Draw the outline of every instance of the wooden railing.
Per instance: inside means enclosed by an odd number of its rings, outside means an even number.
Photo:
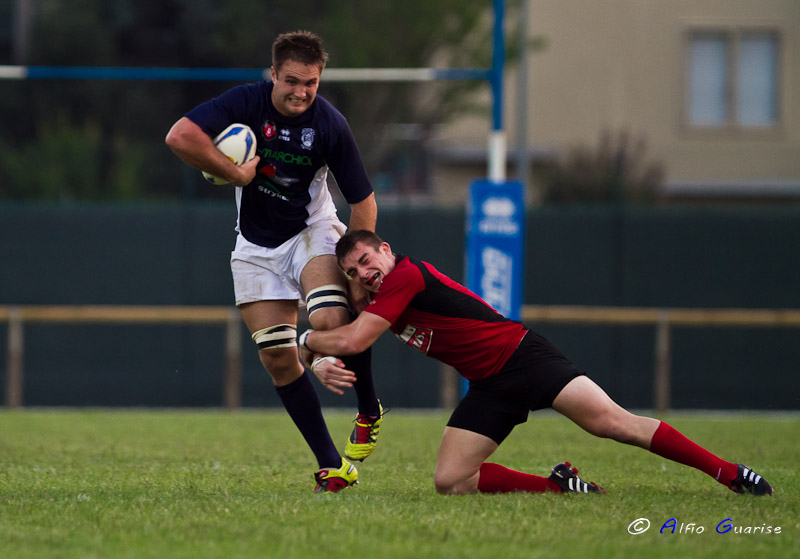
[[[559,323],[593,325],[650,325],[655,327],[653,408],[660,413],[667,411],[671,405],[671,332],[673,327],[800,327],[800,309],[713,309],[606,307],[556,306],[524,306],[521,313],[522,320],[533,326],[537,323]]]
[[[216,324],[224,325],[225,367],[223,373],[223,401],[226,408],[233,409],[241,407],[242,362],[241,335],[242,323],[238,309],[230,307],[134,306],[0,306],[0,322],[8,322],[8,340],[5,405],[10,408],[18,408],[23,406],[24,365],[24,324],[31,323],[175,324],[180,325]]]
[[[224,326],[225,364],[223,374],[223,401],[226,408],[234,409],[241,407],[242,363],[242,323],[238,310],[232,307],[128,306],[0,306],[0,322],[8,322],[5,405],[10,408],[23,407],[24,365],[24,324],[30,323],[184,324],[218,324]],[[800,327],[800,309],[667,309],[645,308],[555,306],[524,306],[521,313],[522,321],[534,327],[538,323],[556,323],[594,325],[650,325],[655,327],[654,408],[660,413],[670,408],[671,328],[676,327]]]

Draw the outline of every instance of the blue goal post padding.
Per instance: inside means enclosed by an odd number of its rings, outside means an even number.
[[[466,286],[501,314],[513,320],[520,321],[523,295],[525,218],[524,187],[519,181],[506,181],[498,182],[483,179],[472,182],[469,193],[466,226]],[[465,394],[469,386],[467,379],[461,379],[461,397]]]

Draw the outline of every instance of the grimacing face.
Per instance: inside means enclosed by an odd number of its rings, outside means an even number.
[[[277,70],[272,66],[271,73],[272,81],[274,85],[271,97],[272,103],[281,114],[288,117],[296,117],[305,112],[312,105],[317,93],[322,69],[316,65],[309,65],[289,59]]]
[[[344,256],[340,262],[341,266],[348,278],[360,284],[369,292],[377,292],[384,279],[395,267],[395,258],[388,243],[383,242],[377,250],[359,241],[353,249]]]

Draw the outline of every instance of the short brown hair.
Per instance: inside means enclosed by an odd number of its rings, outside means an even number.
[[[352,251],[359,242],[378,251],[383,241],[376,233],[368,230],[355,230],[347,233],[341,237],[336,246],[336,253],[337,261],[340,263],[347,254]]]
[[[276,72],[289,60],[296,61],[308,65],[317,65],[321,72],[327,63],[329,54],[324,50],[322,38],[312,32],[301,30],[281,34],[277,37],[272,46],[272,65]]]

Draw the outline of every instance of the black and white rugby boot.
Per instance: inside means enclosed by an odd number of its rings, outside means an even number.
[[[602,494],[606,493],[604,489],[593,482],[588,483],[584,481],[579,477],[577,468],[572,467],[571,462],[564,462],[553,467],[552,472],[548,479],[556,483],[564,493],[595,493]]]
[[[761,476],[749,468],[741,464],[737,464],[737,476],[730,482],[730,488],[734,491],[741,494],[747,493],[757,496],[772,495],[774,490],[768,482]]]

